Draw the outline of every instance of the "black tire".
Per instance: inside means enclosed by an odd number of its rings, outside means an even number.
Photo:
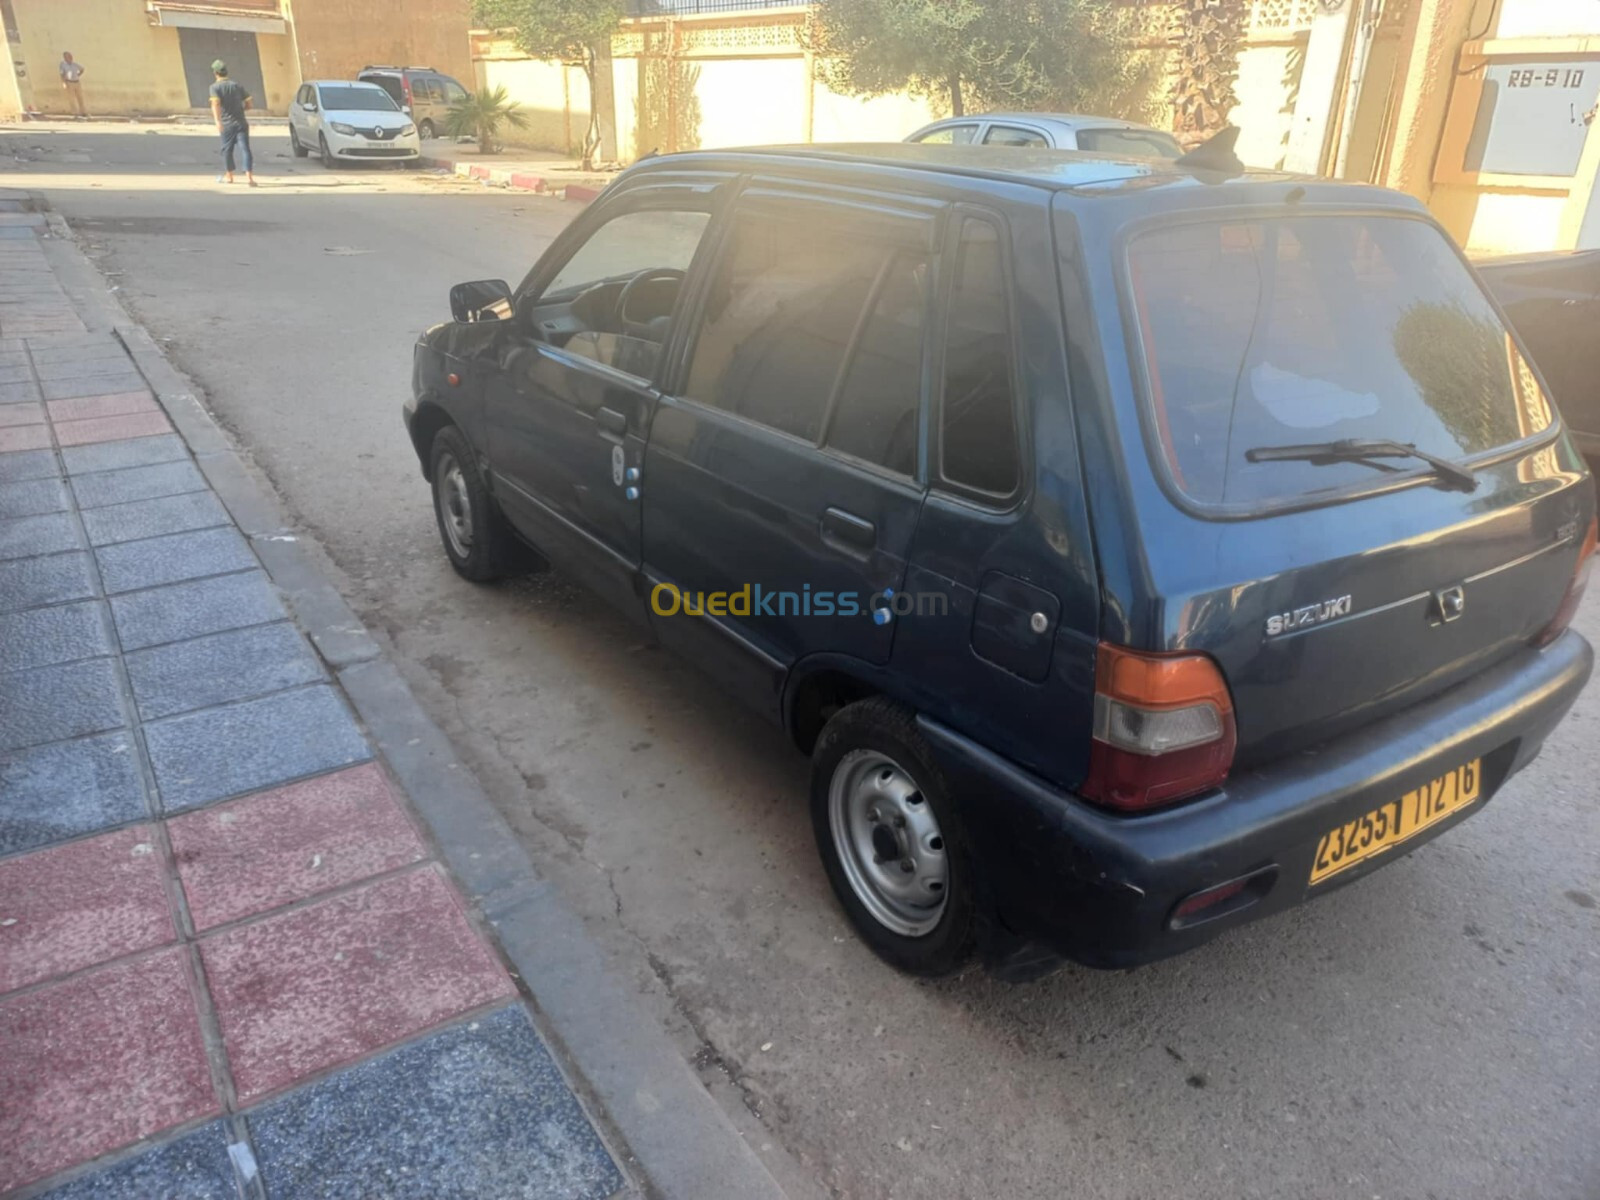
[[[434,438],[430,457],[435,515],[445,552],[456,572],[472,582],[489,582],[505,577],[519,560],[519,545],[483,484],[474,455],[465,437],[453,426],[445,426]],[[461,524],[463,514],[467,522],[463,531]]]
[[[291,123],[289,127],[289,137],[291,144],[291,149],[295,158],[304,158],[309,156],[309,149],[304,146],[299,142],[294,128]]]
[[[319,133],[319,152],[321,163],[324,169],[331,170],[335,168],[336,162],[325,136]]]
[[[970,962],[978,946],[981,915],[986,911],[983,890],[971,847],[943,775],[907,708],[882,697],[873,697],[843,707],[826,723],[812,754],[811,812],[814,834],[830,884],[861,939],[886,962],[904,972],[923,977],[943,977],[954,973]],[[909,812],[925,804],[934,819],[932,842],[942,841],[944,902],[936,917],[927,909],[929,926],[911,934],[893,928],[871,908],[872,884],[855,884],[835,835],[837,806],[832,799],[836,775],[842,785],[863,770],[884,779],[873,765],[881,759],[900,770],[915,789],[903,803]],[[878,865],[888,871],[887,859],[879,858]],[[918,865],[913,873],[920,878],[924,866]],[[899,837],[911,832],[902,826]],[[854,868],[859,879],[863,868]]]
[[[418,123],[418,134],[420,139],[425,140],[433,139],[436,135],[434,126],[431,120],[425,119]]]

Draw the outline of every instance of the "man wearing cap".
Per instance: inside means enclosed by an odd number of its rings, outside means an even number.
[[[72,52],[63,52],[62,60],[58,65],[58,71],[64,88],[74,107],[78,120],[87,120],[87,112],[83,95],[81,80],[85,68],[75,61]]]
[[[253,159],[249,136],[249,124],[245,111],[251,107],[252,98],[243,86],[228,77],[228,66],[220,58],[211,65],[216,80],[210,88],[210,106],[221,140],[221,149],[226,182],[234,183],[235,147],[238,147],[249,186],[257,186],[253,173]]]

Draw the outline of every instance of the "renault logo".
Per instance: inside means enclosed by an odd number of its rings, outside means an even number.
[[[1458,619],[1464,614],[1465,602],[1464,589],[1459,585],[1435,592],[1433,599],[1433,616],[1438,622],[1449,623]]]

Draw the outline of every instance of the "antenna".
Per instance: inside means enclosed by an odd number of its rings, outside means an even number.
[[[1181,169],[1211,171],[1238,174],[1245,170],[1244,164],[1238,159],[1234,148],[1241,131],[1237,126],[1228,125],[1200,145],[1175,160],[1174,165]]]

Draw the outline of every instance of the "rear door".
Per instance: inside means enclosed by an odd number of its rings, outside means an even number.
[[[1592,507],[1589,483],[1555,423],[1542,387],[1459,254],[1431,222],[1404,214],[1311,212],[1288,217],[1162,215],[1129,239],[1127,285],[1139,335],[1145,441],[1169,500],[1141,505],[1138,558],[1147,577],[1107,610],[1121,625],[1106,636],[1150,648],[1207,651],[1222,665],[1235,695],[1242,766],[1318,743],[1448,688],[1526,648],[1552,618],[1566,590]],[[1408,443],[1474,469],[1473,489],[1452,488],[1414,458],[1261,455],[1267,451],[1379,438]]]
[[[701,314],[674,392],[662,398],[652,427],[644,472],[644,560],[654,622],[661,640],[687,653],[747,700],[775,716],[784,670],[809,654],[829,654],[868,665],[888,662],[899,622],[892,611],[924,492],[919,455],[927,317],[932,301],[931,265],[936,207],[923,208],[882,197],[807,193],[758,182],[743,193],[696,310]]]

